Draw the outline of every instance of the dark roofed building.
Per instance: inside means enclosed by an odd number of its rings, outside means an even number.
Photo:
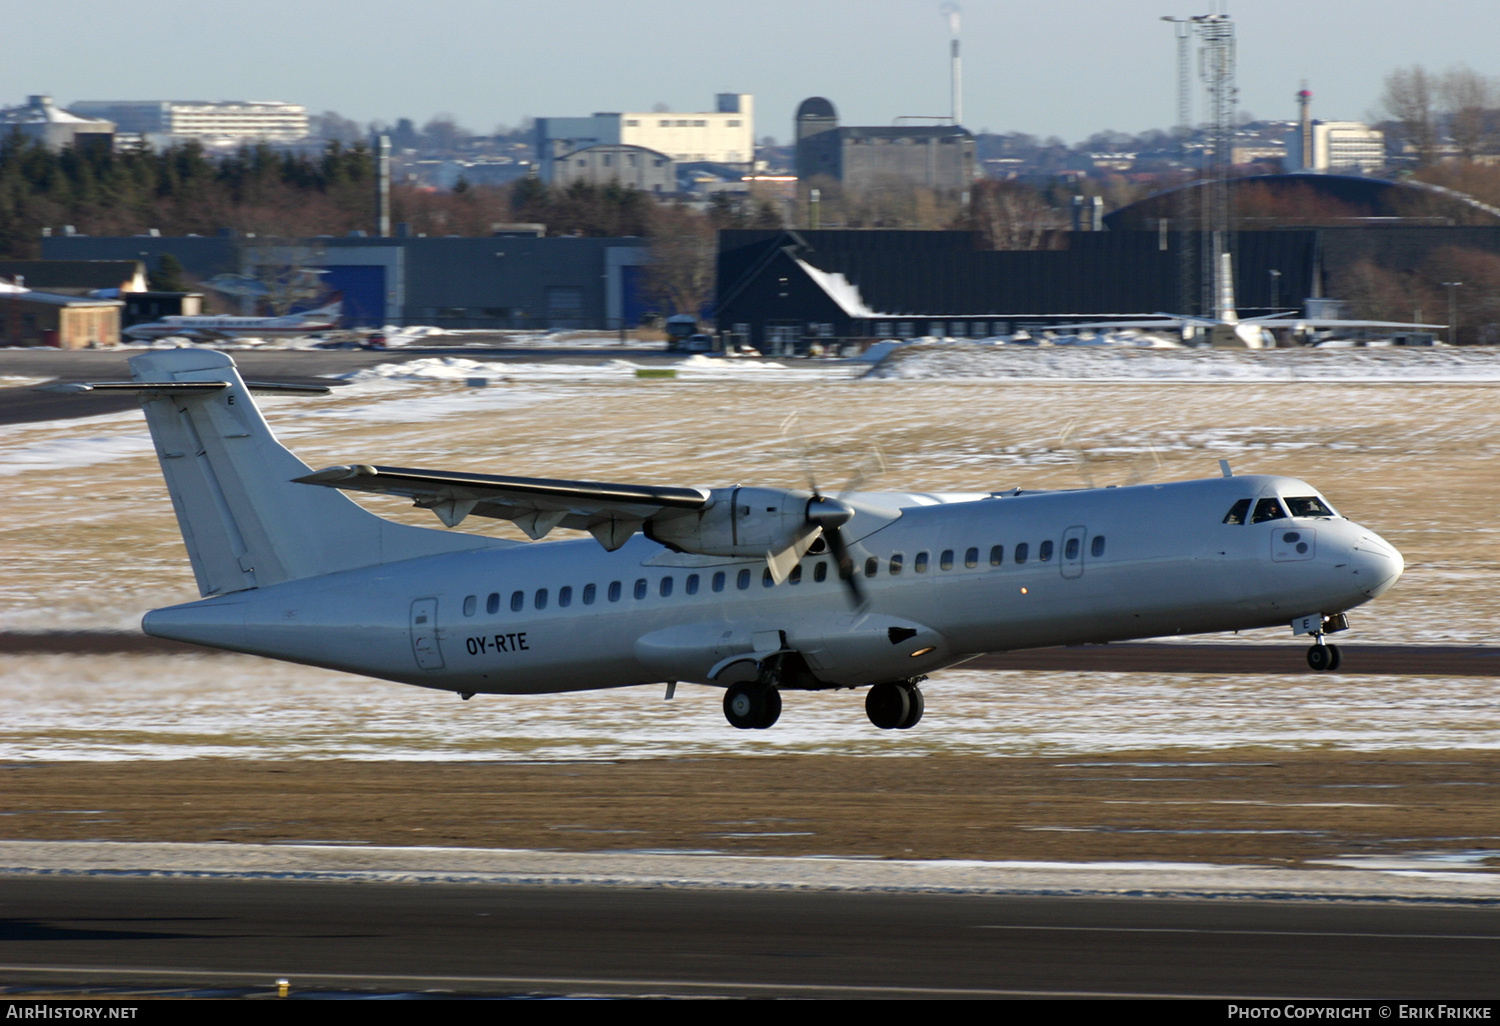
[[[21,277],[27,287],[57,294],[80,295],[111,289],[123,292],[141,292],[147,289],[145,263],[139,260],[0,260],[0,278],[11,280]]]
[[[767,352],[790,353],[820,341],[938,336],[979,338],[1058,326],[1083,319],[1148,317],[1161,311],[1194,312],[1199,300],[1196,283],[1181,279],[1184,252],[1197,264],[1198,233],[1116,232],[1063,233],[1064,249],[1001,251],[981,249],[979,233],[966,231],[830,230],[797,231],[721,230],[715,315],[720,329]],[[1284,297],[1320,296],[1316,230],[1287,230],[1237,233],[1236,293],[1242,315],[1271,312],[1273,287]]]
[[[798,106],[794,128],[796,174],[804,181],[820,175],[836,179],[851,189],[864,189],[895,182],[954,192],[965,190],[977,175],[975,138],[963,127],[947,125],[932,127],[840,127],[835,107],[824,97],[811,97]]]

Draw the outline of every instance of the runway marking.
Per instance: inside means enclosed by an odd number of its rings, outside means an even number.
[[[722,982],[552,977],[460,976],[397,976],[378,974],[322,973],[300,974],[281,969],[258,972],[200,969],[152,968],[86,968],[67,966],[0,965],[0,973],[39,973],[102,976],[156,976],[254,980],[273,988],[277,979],[291,979],[293,989],[308,989],[308,984],[318,982],[374,983],[431,986],[446,984],[478,984],[513,987],[544,986],[573,988],[590,987],[628,988],[638,990],[671,988],[693,990],[791,991],[809,993],[946,995],[984,997],[1104,998],[1242,1000],[1298,1000],[1294,995],[1209,994],[1193,992],[1077,991],[872,985]]]
[[[993,930],[1128,933],[1199,934],[1292,937],[1347,938],[1488,941],[1500,941],[1500,935],[1462,935],[1353,932],[1250,930],[1236,930],[1205,928],[1165,928],[1131,927],[977,924],[969,928]]]

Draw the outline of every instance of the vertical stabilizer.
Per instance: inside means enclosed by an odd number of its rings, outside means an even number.
[[[145,353],[129,360],[136,382],[226,382],[227,388],[192,396],[142,392],[142,404],[202,596],[209,596],[442,552],[506,544],[480,535],[454,534],[393,523],[368,512],[337,491],[294,483],[293,479],[312,470],[275,439],[229,356],[212,350],[180,349]]]

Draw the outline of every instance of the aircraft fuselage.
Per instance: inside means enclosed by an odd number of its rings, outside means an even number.
[[[901,515],[851,547],[868,606],[856,611],[828,553],[805,555],[792,579],[774,585],[763,561],[679,554],[639,534],[613,553],[589,539],[534,543],[429,556],[243,590],[149,613],[142,626],[154,635],[453,691],[523,695],[669,681],[727,684],[752,665],[734,657],[775,650],[798,653],[808,672],[781,686],[850,687],[915,677],[985,652],[1283,626],[1304,615],[1341,613],[1384,592],[1402,572],[1401,555],[1373,532],[1339,516],[1284,516],[1262,522],[1225,523],[1226,515],[1242,500],[1319,496],[1314,488],[1290,477],[1240,476],[1155,485],[1023,494],[902,507]]]

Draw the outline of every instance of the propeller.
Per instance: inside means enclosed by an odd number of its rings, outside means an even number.
[[[811,494],[806,507],[804,524],[791,545],[777,553],[767,553],[773,579],[780,583],[819,537],[825,540],[838,572],[856,608],[862,611],[868,604],[856,573],[848,542],[842,529],[855,515],[855,510],[841,497],[857,490],[867,481],[885,470],[884,459],[878,449],[872,449],[856,468],[842,490],[834,497],[826,496],[819,487],[800,427],[799,415],[795,411],[782,422],[781,434],[795,443]]]

